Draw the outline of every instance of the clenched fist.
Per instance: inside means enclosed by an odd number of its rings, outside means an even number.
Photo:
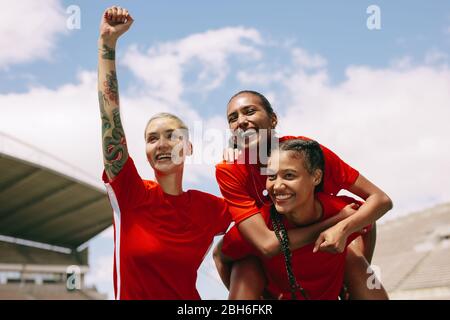
[[[103,14],[100,26],[100,38],[111,41],[115,41],[124,33],[128,30],[134,21],[127,9],[119,7],[114,6],[105,10],[104,14]]]

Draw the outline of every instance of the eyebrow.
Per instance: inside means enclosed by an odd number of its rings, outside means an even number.
[[[272,175],[277,174],[284,173],[288,172],[297,173],[297,170],[289,168],[287,169],[283,169],[276,171],[276,172],[269,169],[266,171],[268,171],[267,173],[268,175]]]
[[[154,131],[152,132],[147,133],[147,137],[146,135],[147,138],[151,136],[153,136],[159,134],[158,132]],[[166,130],[162,133],[171,133],[176,130],[174,129],[169,129],[167,130]]]
[[[246,105],[239,108],[238,110],[242,110],[247,109],[253,107],[253,108],[258,106],[254,105],[250,104],[251,105]],[[227,115],[228,119],[231,115],[237,114],[236,113],[239,111],[235,111]]]

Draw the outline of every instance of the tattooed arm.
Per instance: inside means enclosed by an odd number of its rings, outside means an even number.
[[[117,176],[128,158],[128,153],[124,131],[121,123],[119,103],[118,81],[117,81],[115,61],[115,51],[117,40],[120,36],[128,30],[133,21],[127,10],[119,7],[111,7],[106,10],[102,18],[100,29],[100,36],[98,42],[99,49],[98,56],[98,94],[102,125],[102,137],[104,166],[106,174],[110,180]]]

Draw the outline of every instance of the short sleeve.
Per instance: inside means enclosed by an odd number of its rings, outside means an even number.
[[[243,238],[238,229],[236,225],[235,225],[226,233],[223,239],[222,249],[222,253],[228,257],[232,258],[234,260],[238,260],[250,255],[258,256],[258,252],[256,248]]]
[[[224,234],[227,230],[232,221],[226,201],[222,198],[216,197],[214,195],[212,212],[214,213],[212,217],[213,220],[214,232],[215,235],[220,234]]]
[[[332,151],[321,144],[321,148],[324,156],[325,163],[324,184],[324,192],[336,195],[340,190],[344,189],[348,190],[350,186],[354,184],[357,179],[359,175],[359,172],[345,162],[338,156]],[[287,140],[295,139],[312,140],[311,138],[300,136],[284,136],[280,138],[280,142]]]
[[[129,157],[119,173],[111,182],[108,178],[105,171],[103,171],[102,179],[107,188],[108,194],[111,202],[117,202],[121,210],[128,210],[138,205],[144,201],[147,193],[144,182],[139,175],[135,166],[134,162],[131,157]]]
[[[221,192],[228,205],[229,211],[233,220],[236,224],[261,211],[256,204],[255,199],[250,196],[243,183],[246,178],[238,174],[237,170],[230,170],[233,165],[221,164],[216,165],[216,178]]]
[[[348,190],[350,186],[354,184],[357,179],[359,175],[358,171],[349,165],[337,156],[334,152],[322,145],[321,146],[324,155],[325,163],[324,186],[324,191],[332,194],[336,194],[342,189]]]

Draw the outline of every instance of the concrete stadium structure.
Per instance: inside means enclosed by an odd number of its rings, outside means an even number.
[[[0,299],[97,299],[106,298],[94,289],[84,288],[84,276],[89,269],[87,242],[96,235],[112,224],[111,208],[105,191],[101,184],[89,175],[57,158],[5,134],[0,134]]]
[[[379,225],[378,232],[377,246],[372,264],[379,267],[381,274],[381,280],[388,292],[391,299],[450,299],[450,202],[402,217]]]

